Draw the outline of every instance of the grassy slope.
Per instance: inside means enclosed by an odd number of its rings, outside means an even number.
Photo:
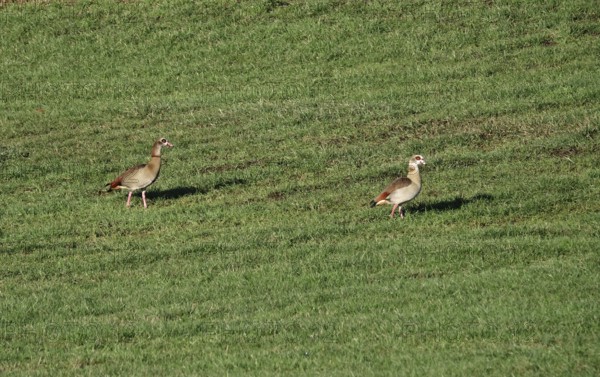
[[[0,128],[4,139],[0,151],[0,313],[0,371],[9,374],[179,374],[212,373],[359,374],[454,375],[596,375],[600,369],[598,301],[600,83],[598,65],[599,12],[592,2],[434,2],[354,2],[312,1],[214,2],[193,5],[183,2],[7,5],[1,8]],[[123,169],[146,159],[154,137],[167,136],[176,148],[165,151],[162,178],[149,190],[150,209],[141,209],[139,195],[131,209],[124,209],[124,194],[97,196],[98,189]],[[387,208],[368,209],[367,203],[388,180],[405,171],[407,158],[416,152],[426,156],[423,194],[409,207],[406,221],[389,221]]]

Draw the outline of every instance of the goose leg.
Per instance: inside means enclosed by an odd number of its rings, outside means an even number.
[[[390,218],[394,218],[394,213],[395,211],[398,206],[398,204],[394,204],[394,205],[391,212],[390,217]]]
[[[405,216],[404,214],[404,210],[403,212],[401,205],[398,209],[398,211],[400,215],[400,216],[403,220]]]
[[[133,192],[131,190],[128,195],[127,204],[126,202],[126,207],[130,207],[130,203],[132,195]]]
[[[144,208],[147,208],[146,198],[145,194],[145,190],[143,191],[142,192],[142,196]]]

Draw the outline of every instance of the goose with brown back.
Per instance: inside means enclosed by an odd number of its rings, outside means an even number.
[[[150,162],[132,167],[124,172],[107,185],[109,191],[123,189],[129,190],[126,206],[130,207],[132,193],[137,190],[142,190],[142,197],[144,208],[147,208],[146,195],[145,197],[146,188],[156,181],[159,176],[161,165],[161,151],[162,147],[174,147],[166,138],[160,138],[153,144]]]
[[[415,155],[410,158],[408,166],[408,173],[406,177],[399,177],[392,182],[376,197],[370,203],[371,207],[375,207],[376,205],[389,204],[393,205],[390,217],[394,219],[394,214],[397,208],[401,218],[404,218],[404,214],[402,209],[402,205],[414,199],[421,192],[421,178],[418,166],[425,165],[425,161],[422,155]]]

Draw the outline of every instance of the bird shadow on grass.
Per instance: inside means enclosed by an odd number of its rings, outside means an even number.
[[[476,202],[481,201],[490,201],[494,199],[493,195],[487,194],[477,194],[470,198],[456,197],[454,199],[437,202],[429,203],[423,203],[411,208],[411,212],[421,212],[434,211],[438,212],[456,210],[460,208],[465,205]]]
[[[211,191],[221,189],[225,187],[242,184],[246,184],[246,180],[234,178],[235,179],[223,180],[219,181],[208,187],[192,187],[190,186],[178,187],[166,190],[148,191],[147,197],[151,199],[158,199],[173,200],[192,195],[205,194]]]
[[[186,196],[195,195],[202,192],[198,188],[194,187],[177,187],[172,189],[164,190],[150,191],[146,194],[149,199],[158,199],[158,198],[167,200],[178,199]]]

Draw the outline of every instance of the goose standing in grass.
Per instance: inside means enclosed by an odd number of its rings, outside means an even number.
[[[419,170],[419,166],[425,165],[425,161],[422,155],[415,155],[410,158],[408,166],[408,173],[406,177],[400,177],[396,179],[391,183],[376,197],[370,203],[371,207],[384,204],[393,204],[392,211],[389,217],[394,218],[394,213],[397,207],[401,218],[404,218],[404,214],[402,209],[402,205],[414,199],[421,191],[421,179]]]
[[[107,192],[114,190],[123,189],[129,190],[126,206],[129,207],[131,201],[132,193],[137,190],[142,190],[142,197],[144,208],[147,208],[146,198],[145,196],[146,188],[156,181],[159,176],[161,164],[161,149],[163,146],[170,147],[174,147],[166,138],[159,138],[153,145],[151,153],[151,158],[148,163],[132,167],[124,172],[111,182],[105,185],[108,187]]]

